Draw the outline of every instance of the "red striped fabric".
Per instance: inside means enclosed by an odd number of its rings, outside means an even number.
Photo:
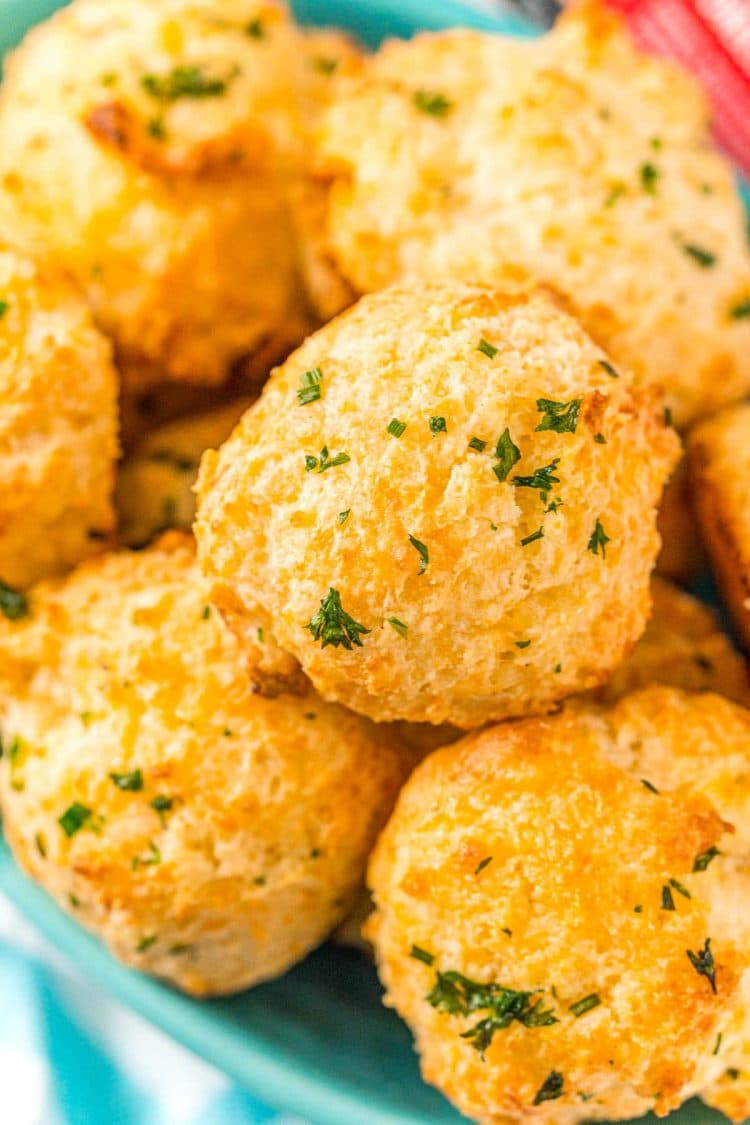
[[[637,41],[647,50],[675,58],[693,72],[706,89],[713,103],[715,136],[718,142],[740,167],[750,177],[750,0],[608,0],[612,5],[623,12]]]

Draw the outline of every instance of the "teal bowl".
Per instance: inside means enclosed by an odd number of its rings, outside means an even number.
[[[462,1119],[438,1093],[422,1083],[409,1032],[396,1015],[382,1006],[382,991],[374,969],[360,954],[326,945],[281,979],[228,1000],[197,1002],[116,963],[99,943],[63,913],[17,869],[0,838],[0,889],[58,950],[83,970],[88,979],[243,1085],[248,1091],[277,1109],[300,1115],[315,1125],[460,1125]],[[419,30],[466,26],[520,36],[535,35],[534,29],[519,16],[485,14],[449,0],[299,0],[291,5],[302,23],[345,26],[372,48],[387,36],[408,36]],[[25,31],[61,5],[53,0],[0,0],[0,51],[5,52],[19,41]],[[680,1111],[678,1125],[715,1125],[724,1118],[694,1101]]]

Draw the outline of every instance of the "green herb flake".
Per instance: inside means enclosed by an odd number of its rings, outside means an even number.
[[[611,363],[606,360],[601,359],[597,361],[600,367],[612,378],[618,379],[620,377],[618,372]]]
[[[447,426],[445,417],[441,416],[432,416],[429,420],[429,427],[432,434],[435,435],[447,432]]]
[[[342,606],[339,592],[331,587],[320,603],[320,608],[305,627],[310,631],[315,641],[321,641],[321,648],[328,646],[341,647],[351,651],[353,646],[362,647],[360,636],[371,632],[345,612]]]
[[[515,646],[520,649],[525,649],[529,647],[532,641],[528,640],[523,640],[514,642]]]
[[[58,820],[59,824],[68,838],[74,837],[90,820],[93,814],[91,809],[77,802],[73,802]]]
[[[643,906],[639,904],[634,907],[634,912],[639,914],[643,912]]]
[[[47,858],[47,849],[46,840],[43,833],[37,832],[34,837],[35,846],[41,858]]]
[[[179,956],[184,955],[191,951],[193,945],[182,943],[178,943],[168,948],[168,954],[171,956]]]
[[[208,620],[211,615],[211,609],[210,605],[205,605],[202,610],[201,615],[201,620]]]
[[[258,627],[256,631],[257,640],[260,644],[264,644],[264,631],[262,627]]]
[[[750,297],[747,297],[738,302],[730,308],[729,313],[730,317],[736,320],[741,319],[750,318]]]
[[[0,611],[8,620],[15,621],[19,620],[27,616],[29,612],[28,600],[23,593],[7,585],[0,580]]]
[[[172,810],[174,806],[174,799],[164,794],[159,794],[149,802],[149,806],[158,814],[162,827],[166,827],[166,813]]]
[[[508,1028],[514,1020],[527,1027],[545,1027],[559,1022],[552,1011],[544,1008],[541,997],[533,1000],[534,992],[510,989],[493,982],[485,984],[473,981],[456,971],[442,972],[436,969],[436,982],[426,997],[427,1002],[437,1010],[448,1014],[466,1016],[482,1010],[487,1011],[488,1015],[462,1034],[483,1057],[496,1032]]]
[[[318,457],[308,455],[305,456],[305,471],[310,472],[315,470],[319,473],[322,473],[332,468],[348,463],[350,459],[349,455],[343,452],[340,453],[331,458],[327,446],[323,446]]]
[[[555,1100],[562,1096],[564,1085],[563,1075],[560,1072],[552,1070],[549,1074],[533,1099],[533,1105],[537,1106],[546,1101]]]
[[[72,893],[68,893],[68,899],[69,903],[72,908],[77,909],[81,907],[81,901]]]
[[[400,636],[405,638],[408,633],[408,626],[395,617],[387,617],[387,622]]]
[[[531,476],[521,476],[517,475],[512,478],[512,482],[515,487],[526,487],[538,490],[542,493],[548,493],[554,485],[560,483],[560,478],[554,475],[559,464],[559,458],[556,458],[546,466],[535,470]]]
[[[647,162],[641,165],[639,172],[641,184],[645,192],[651,195],[655,195],[657,190],[657,185],[660,175],[659,169],[652,162]]]
[[[4,317],[7,312],[9,308],[9,302],[4,300],[0,300],[0,320]]]
[[[662,887],[661,904],[661,909],[668,911],[675,911],[675,905],[671,890],[669,886],[666,885]]]
[[[157,940],[157,935],[142,936],[136,947],[136,953],[144,953],[154,945]]]
[[[725,1074],[730,1080],[735,1081],[739,1078],[740,1074],[740,1069],[732,1067],[726,1069]]]
[[[325,76],[331,76],[336,70],[339,64],[339,59],[332,57],[328,57],[318,56],[312,59],[313,68],[319,73]]]
[[[485,451],[488,443],[485,441],[477,437],[472,437],[468,444],[469,448],[480,453]]]
[[[142,867],[155,866],[161,862],[161,851],[151,839],[147,844],[148,854],[144,856],[136,856],[131,859],[131,870],[135,871]]]
[[[542,431],[553,431],[559,433],[574,433],[577,427],[582,399],[578,398],[565,402],[559,402],[541,397],[536,403],[537,410],[545,416],[536,428],[535,432]]]
[[[157,140],[162,140],[166,139],[167,133],[163,119],[158,117],[154,117],[148,120],[146,128],[149,136]]]
[[[441,93],[422,90],[417,90],[413,96],[413,102],[417,109],[424,113],[432,116],[441,118],[446,116],[453,109],[453,103]]]
[[[562,666],[559,662],[555,667],[554,669],[554,673],[559,675],[562,671]]]
[[[664,413],[663,417],[664,421],[664,425],[667,427],[673,427],[673,419],[672,410],[670,406],[664,406]]]
[[[477,347],[477,349],[490,359],[492,359],[498,354],[498,348],[494,346],[485,339],[481,338]]]
[[[716,994],[715,968],[714,958],[710,948],[711,939],[707,938],[702,949],[696,953],[690,950],[686,950],[686,954],[692,966],[698,974],[707,978],[711,987],[713,993]]]
[[[394,417],[389,423],[386,429],[390,435],[396,438],[400,438],[407,428],[407,424]]]
[[[299,405],[307,405],[321,399],[321,389],[320,384],[323,378],[323,373],[319,367],[305,371],[300,377],[301,388],[296,391]]]
[[[605,199],[604,204],[605,208],[609,209],[613,207],[618,200],[625,194],[625,187],[622,183],[613,185],[613,186]]]
[[[717,1056],[720,1050],[723,1036],[721,1032],[718,1032],[714,1048],[712,1052],[712,1056]]]
[[[434,955],[426,951],[415,944],[413,944],[410,951],[410,957],[420,961],[426,965],[431,966],[433,965],[435,959]]]
[[[653,793],[657,795],[659,794],[659,790],[651,782],[644,778],[641,778],[641,783],[646,789]]]
[[[716,846],[712,846],[704,852],[699,854],[694,860],[692,872],[705,872],[712,861],[722,853]]]
[[[682,248],[686,254],[694,260],[696,264],[703,268],[709,268],[715,265],[717,261],[717,256],[712,252],[696,244],[692,243],[684,242]]]
[[[588,1012],[599,1006],[602,1002],[598,994],[590,994],[580,1000],[569,1006],[569,1009],[577,1019],[584,1015]]]
[[[601,548],[601,553],[602,559],[606,558],[606,546],[611,540],[607,535],[599,519],[597,519],[595,525],[594,530],[588,542],[587,549],[597,556]]]
[[[119,790],[132,792],[141,791],[144,785],[142,773],[140,769],[136,769],[130,772],[122,773],[110,772],[109,777]]]
[[[594,437],[594,442],[598,444],[607,444],[607,440],[605,436],[601,433],[597,433]]]
[[[339,525],[342,526],[346,523],[352,509],[348,509],[339,513],[337,519]]]
[[[477,875],[481,873],[492,861],[493,857],[491,856],[487,856],[481,860],[475,869],[474,874]]]
[[[156,99],[163,102],[172,102],[184,98],[201,99],[211,97],[222,96],[227,90],[227,81],[223,79],[209,78],[196,66],[177,66],[165,75],[147,74],[141,80],[141,85],[146,92]]]
[[[256,39],[264,39],[266,36],[266,30],[263,21],[259,18],[254,18],[247,23],[244,28],[244,32],[248,37]]]
[[[530,544],[543,538],[544,534],[544,529],[542,525],[538,530],[522,539],[520,542],[522,547],[525,547]]]
[[[267,881],[265,876],[260,876],[255,877],[253,881],[255,885],[260,887],[265,886]]]
[[[409,535],[409,541],[412,546],[418,553],[420,557],[420,564],[418,572],[419,576],[424,573],[429,563],[429,551],[426,545],[417,539],[413,535]]]
[[[497,462],[493,467],[494,473],[500,483],[505,482],[511,470],[521,457],[520,451],[511,438],[507,427],[496,443],[494,456]],[[514,478],[515,483],[521,478]]]
[[[691,895],[687,888],[684,885],[674,878],[670,878],[669,882],[671,887],[679,894],[687,899],[691,899]]]

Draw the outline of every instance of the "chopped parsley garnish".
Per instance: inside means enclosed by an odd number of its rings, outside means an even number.
[[[605,436],[601,433],[597,433],[594,437],[595,443],[600,444],[606,444],[607,440]]]
[[[735,1081],[739,1078],[740,1074],[740,1069],[732,1067],[726,1069],[725,1073],[729,1079]]]
[[[685,253],[689,256],[702,268],[709,268],[716,264],[717,258],[714,253],[700,246],[693,243],[682,243],[682,247]]]
[[[533,1099],[533,1105],[537,1106],[546,1101],[555,1100],[562,1096],[563,1092],[564,1082],[563,1075],[559,1072],[553,1070],[549,1074]]]
[[[468,443],[468,447],[473,450],[479,452],[484,452],[487,446],[487,442],[477,437],[472,437]]]
[[[647,162],[640,166],[640,176],[642,187],[648,194],[655,195],[658,181],[660,174],[659,170],[653,163]]]
[[[601,557],[606,559],[606,546],[611,540],[607,535],[599,519],[597,519],[595,525],[594,530],[588,542],[587,549],[597,556],[601,548]]]
[[[544,537],[544,529],[542,525],[537,531],[521,539],[521,546],[524,547]]]
[[[581,397],[567,402],[559,402],[541,397],[536,403],[537,410],[545,415],[535,431],[553,431],[559,433],[574,433],[577,427],[580,408],[582,401]]]
[[[202,620],[209,620],[211,613],[211,609],[210,605],[205,605],[202,610],[201,617]]]
[[[447,432],[446,418],[442,416],[432,416],[429,420],[429,427],[433,435],[443,432]]]
[[[712,1053],[713,1056],[717,1056],[720,1050],[723,1036],[720,1031],[717,1036],[714,1049]]]
[[[419,90],[414,93],[413,98],[414,105],[422,112],[437,117],[443,117],[447,115],[453,107],[453,103],[441,93]]]
[[[657,135],[651,138],[649,143],[651,148],[655,151],[660,151],[662,148],[662,140]]]
[[[675,905],[671,890],[669,886],[666,885],[662,887],[661,909],[669,911],[675,911]]]
[[[610,191],[604,202],[604,206],[608,209],[614,206],[614,205],[625,193],[625,188],[623,184],[615,184]]]
[[[142,772],[139,768],[130,772],[122,773],[110,772],[109,777],[120,790],[133,792],[142,790],[144,786]]]
[[[147,132],[149,136],[157,140],[162,140],[166,139],[167,134],[165,125],[163,119],[157,117],[153,117],[147,123]]]
[[[481,873],[492,861],[493,857],[491,856],[487,856],[481,860],[475,869],[474,874],[477,875]]]
[[[406,637],[408,633],[408,626],[404,623],[395,617],[388,617],[386,620],[399,635],[403,637]]]
[[[514,642],[515,646],[520,649],[524,649],[529,647],[532,641],[528,640],[523,640]]]
[[[492,982],[485,984],[473,981],[456,971],[442,972],[436,969],[436,983],[426,997],[427,1002],[437,1010],[453,1015],[467,1016],[482,1010],[488,1011],[488,1015],[461,1035],[483,1056],[490,1045],[496,1032],[508,1028],[514,1020],[529,1028],[551,1026],[559,1021],[550,1009],[544,1009],[541,997],[531,1002],[535,992],[513,990]]]
[[[323,373],[318,366],[303,373],[300,378],[301,387],[297,391],[297,397],[300,405],[306,405],[319,400],[321,396],[321,391],[320,384],[323,378]]]
[[[72,908],[77,909],[81,907],[81,901],[74,894],[70,893],[68,895],[68,900]]]
[[[326,76],[332,75],[338,67],[339,60],[333,57],[329,57],[317,56],[312,61],[313,66],[316,71]]]
[[[555,667],[554,669],[554,673],[559,675],[562,671],[562,666],[559,662]]]
[[[93,815],[92,810],[77,802],[71,804],[58,821],[66,836],[70,839],[78,833],[89,821]]]
[[[0,318],[2,318],[6,313],[9,307],[9,302],[4,300],[0,300]]]
[[[688,899],[692,897],[690,893],[684,885],[674,878],[670,878],[669,882],[671,887],[679,894]]]
[[[722,854],[716,846],[712,846],[696,857],[692,868],[693,872],[704,872],[712,861],[718,856]]]
[[[145,952],[153,946],[157,940],[157,935],[147,935],[149,936],[144,936],[140,939],[136,948],[136,953],[141,953]]]
[[[244,30],[246,35],[252,38],[259,39],[265,38],[266,34],[266,30],[263,21],[259,18],[254,18],[246,24]]]
[[[147,844],[148,849],[148,853],[145,857],[136,856],[131,859],[131,870],[135,871],[142,867],[153,866],[158,865],[161,861],[161,854],[159,849],[151,839]]]
[[[174,808],[174,799],[164,794],[159,794],[149,802],[149,806],[158,814],[162,827],[166,827],[166,813]]]
[[[597,362],[610,377],[614,378],[618,378],[620,377],[618,372],[611,363],[606,360],[600,359]]]
[[[262,627],[258,627],[256,633],[258,642],[262,644],[264,641],[264,631]]]
[[[642,905],[639,904],[634,907],[634,912],[639,914],[642,913],[643,909]]]
[[[534,471],[531,476],[513,476],[512,481],[513,485],[517,487],[527,487],[538,490],[543,493],[549,492],[552,488],[554,484],[560,484],[560,478],[554,475],[557,469],[559,462],[559,458],[555,458],[550,464]]]
[[[511,438],[507,427],[496,443],[495,456],[497,462],[493,467],[493,471],[500,483],[505,482],[511,469],[521,458],[520,451]],[[521,478],[514,478],[515,482]]]
[[[34,841],[38,852],[42,859],[47,857],[47,847],[45,838],[42,832],[37,832],[34,837]]]
[[[140,80],[144,90],[159,101],[171,102],[184,98],[199,99],[224,95],[227,88],[227,81],[223,79],[210,78],[204,74],[198,66],[177,66],[165,75],[147,74]]]
[[[494,346],[485,339],[481,337],[477,349],[491,359],[492,359],[498,354],[498,348]]]
[[[353,646],[362,647],[360,636],[368,634],[370,630],[361,625],[343,610],[339,592],[333,588],[329,588],[328,594],[321,600],[320,608],[305,627],[310,631],[315,641],[322,641],[321,648],[328,646],[341,647],[351,651]]]
[[[350,514],[351,509],[348,509],[339,513],[337,519],[340,526],[342,526],[347,520]]]
[[[569,1009],[577,1019],[603,1003],[598,994],[590,994],[570,1006]]]
[[[410,951],[410,957],[420,961],[429,966],[433,965],[435,959],[434,955],[426,951],[415,944],[413,944]]]
[[[668,427],[673,427],[673,421],[672,410],[670,406],[664,406],[664,425]]]
[[[28,601],[25,595],[21,592],[7,585],[0,580],[0,612],[9,620],[14,621],[19,620],[27,616],[29,611]]]
[[[750,318],[750,296],[733,305],[730,309],[730,317],[733,319],[739,319]],[[4,302],[1,304],[7,307]]]
[[[659,790],[651,782],[644,778],[641,778],[641,783],[646,789],[655,794],[659,795]]]
[[[426,545],[417,539],[413,535],[409,535],[409,541],[418,553],[420,557],[420,565],[418,573],[420,575],[424,573],[429,563],[429,551]]]
[[[556,513],[561,506],[564,506],[564,503],[561,498],[557,497],[549,503],[545,509],[545,513],[546,512]]]
[[[386,428],[388,433],[396,438],[400,438],[403,434],[407,427],[407,423],[402,422],[396,418],[391,419],[391,420]]]
[[[310,455],[306,455],[305,460],[305,470],[308,472],[316,470],[318,473],[322,473],[331,468],[339,466],[349,462],[350,458],[348,454],[342,452],[331,458],[327,446],[324,446],[321,450],[318,458]]]
[[[687,957],[695,970],[698,974],[707,978],[711,987],[713,993],[716,994],[715,965],[710,946],[711,939],[707,938],[702,949],[696,953],[690,950],[686,950]]]

